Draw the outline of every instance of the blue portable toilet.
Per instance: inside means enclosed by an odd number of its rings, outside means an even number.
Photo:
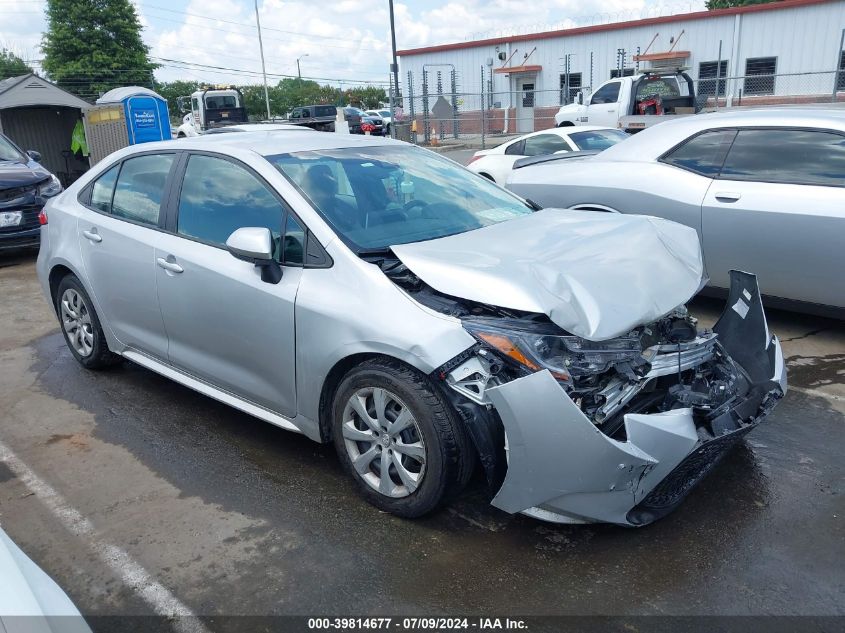
[[[130,86],[116,88],[107,92],[95,102],[99,106],[103,105],[122,104],[128,138],[129,145],[164,140],[172,139],[167,103],[163,97],[150,89],[138,86]]]

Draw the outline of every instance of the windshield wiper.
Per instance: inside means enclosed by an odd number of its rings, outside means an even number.
[[[540,205],[531,199],[529,198],[524,198],[525,202],[526,206],[527,206],[534,211],[539,211],[543,209]]]

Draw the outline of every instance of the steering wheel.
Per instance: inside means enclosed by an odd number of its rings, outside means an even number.
[[[427,207],[429,203],[420,200],[414,199],[416,200],[411,200],[407,202],[403,205],[403,209],[406,213],[415,207]]]

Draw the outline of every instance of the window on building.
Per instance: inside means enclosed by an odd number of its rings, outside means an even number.
[[[612,79],[623,77],[632,76],[636,73],[634,68],[625,68],[620,71],[620,69],[615,69],[611,70],[610,77]]]
[[[560,98],[561,104],[566,104],[574,102],[575,97],[582,87],[582,73],[571,73],[567,74],[560,74]]]
[[[765,57],[761,58],[750,58],[746,60],[746,64],[744,86],[744,94],[749,95],[767,95],[774,94],[775,78],[777,59],[776,57]]]
[[[839,72],[837,78],[837,85],[836,87],[837,91],[841,91],[845,90],[845,51],[842,51],[840,55],[839,66]]]
[[[724,60],[716,61],[701,62],[699,65],[699,74],[698,95],[715,96],[717,87],[716,82],[718,73],[718,96],[723,97],[726,93],[726,80],[728,61]]]

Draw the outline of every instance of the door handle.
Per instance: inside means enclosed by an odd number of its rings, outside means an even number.
[[[83,236],[92,242],[97,243],[102,242],[102,238],[97,232],[96,228],[93,228],[89,231],[83,231]]]
[[[722,202],[734,202],[738,201],[741,197],[740,193],[730,192],[719,192],[715,194],[715,198]]]
[[[167,271],[174,273],[182,273],[184,269],[180,265],[175,262],[168,261],[164,258],[159,257],[156,261],[159,266]]]

